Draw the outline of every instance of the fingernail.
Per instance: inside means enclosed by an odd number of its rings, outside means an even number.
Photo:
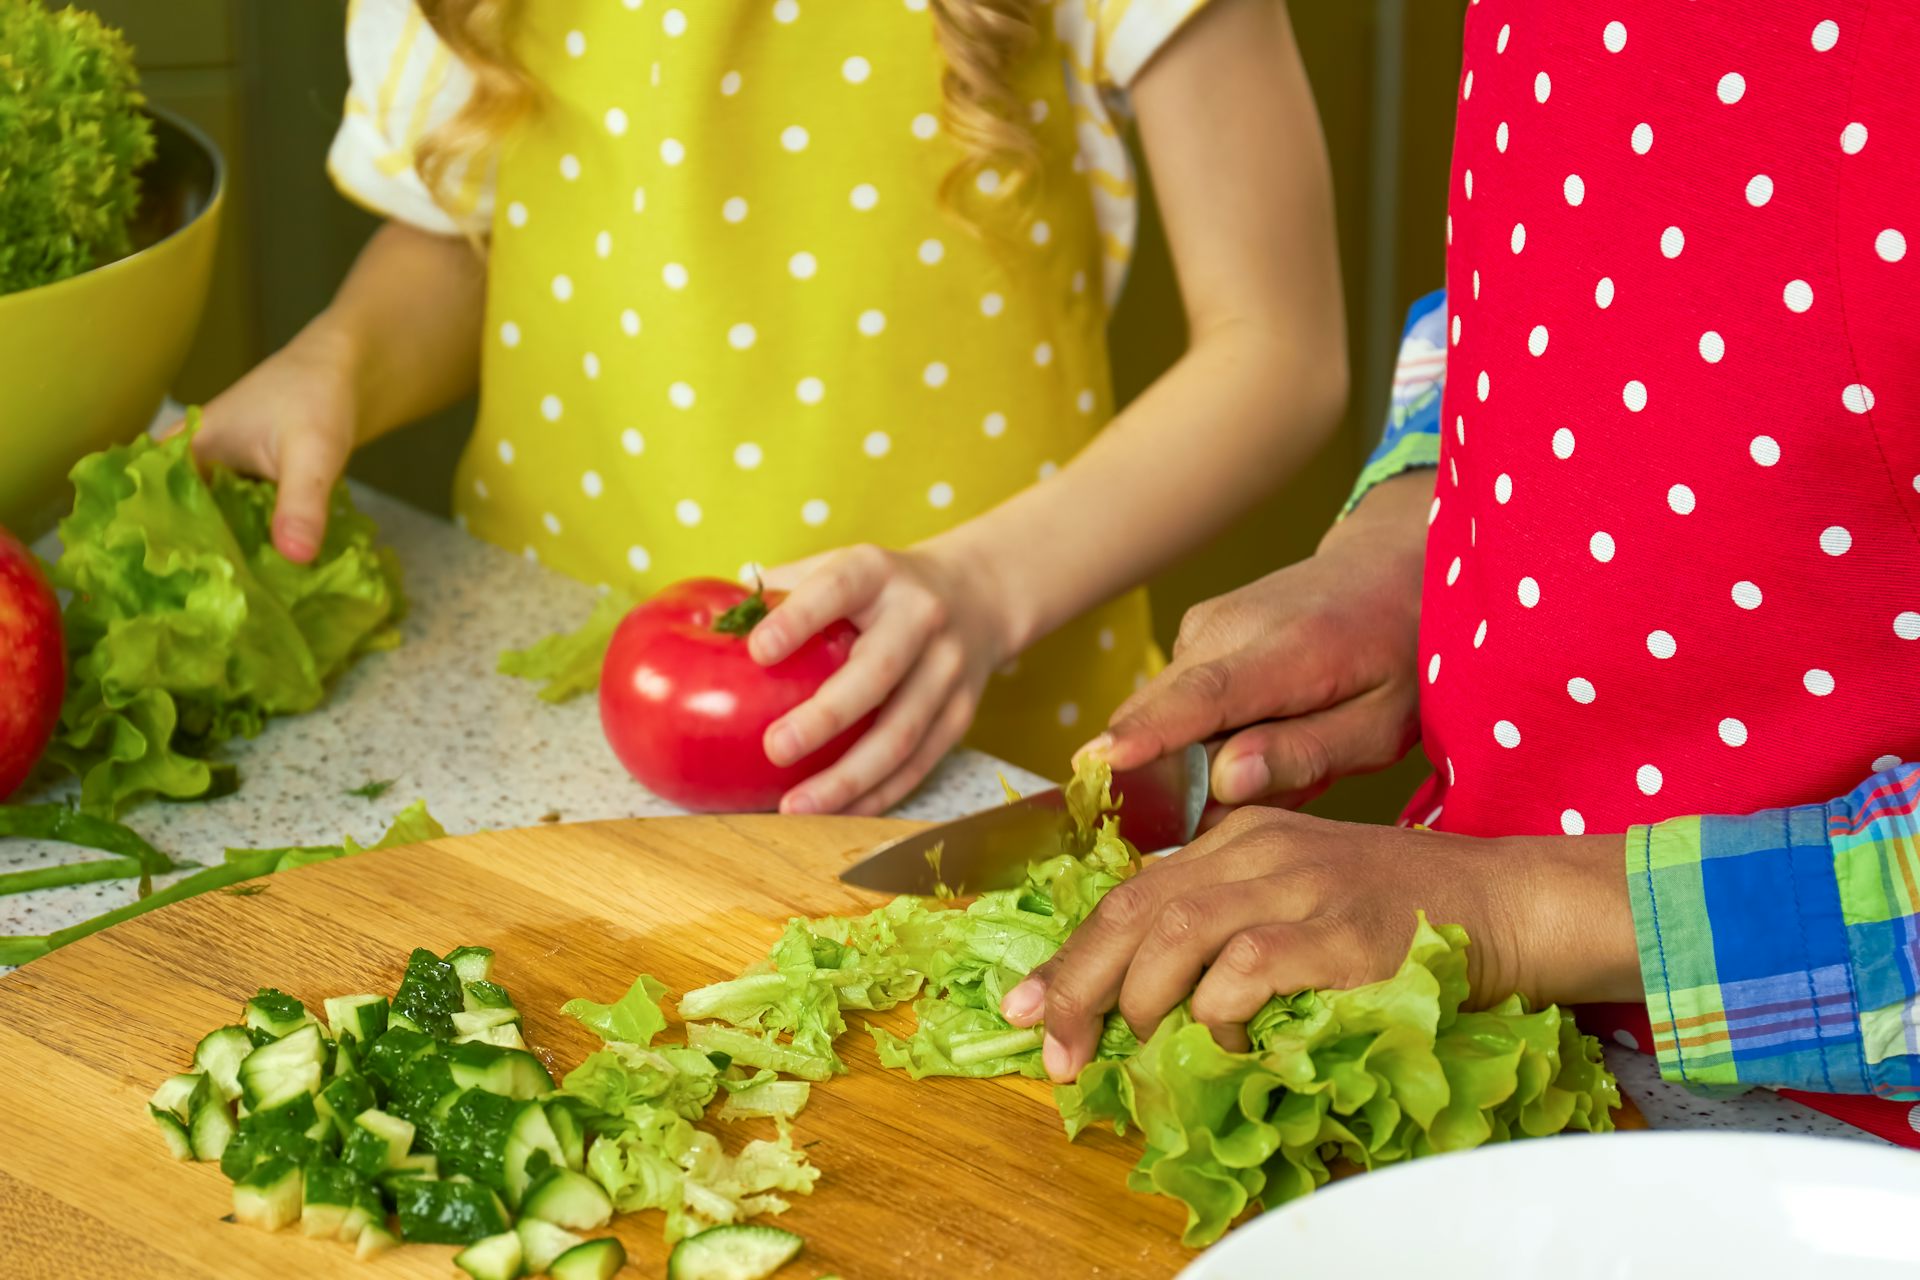
[[[748,639],[749,656],[759,665],[770,665],[776,659],[775,634],[763,623],[754,628],[749,634]]]
[[[276,539],[276,546],[283,556],[292,561],[303,564],[312,560],[318,549],[315,538],[308,532],[302,529],[290,527],[283,530]]]
[[[788,725],[777,725],[769,732],[766,745],[766,754],[772,763],[779,766],[785,766],[798,758],[800,751],[799,734]]]
[[[1043,1040],[1043,1064],[1050,1078],[1058,1082],[1067,1082],[1070,1078],[1070,1058],[1066,1047],[1049,1033]]]
[[[1080,747],[1073,753],[1072,760],[1076,765],[1083,757],[1090,755],[1099,755],[1103,756],[1113,747],[1113,739],[1110,733],[1103,732]]]
[[[820,811],[818,801],[810,794],[802,792],[791,795],[782,803],[782,811],[790,815],[802,816],[815,814]]]
[[[1264,795],[1272,786],[1272,776],[1270,768],[1263,756],[1251,755],[1232,761],[1222,768],[1218,798],[1224,803],[1233,804],[1244,803]]]
[[[1039,978],[1029,977],[1018,984],[1005,995],[1001,1004],[1001,1011],[1004,1017],[1018,1025],[1029,1024],[1037,1018],[1042,1009],[1044,997],[1044,985]]]

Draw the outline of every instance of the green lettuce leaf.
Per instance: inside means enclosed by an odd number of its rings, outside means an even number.
[[[665,985],[649,975],[641,974],[619,1000],[610,1005],[579,999],[570,1000],[562,1006],[562,1012],[580,1021],[607,1041],[645,1047],[666,1027],[666,1017],[659,1004],[666,991]]]
[[[717,1092],[718,1069],[706,1053],[684,1046],[646,1047],[617,1043],[593,1054],[564,1078],[562,1090],[609,1116],[629,1116],[644,1110],[661,1109],[689,1120],[698,1120]]]
[[[635,604],[634,597],[615,590],[598,598],[588,619],[577,630],[548,635],[525,649],[504,651],[498,658],[497,669],[500,673],[543,684],[537,695],[549,703],[562,703],[597,689],[604,659],[615,629]]]
[[[762,1069],[750,1076],[738,1078],[721,1077],[720,1083],[727,1095],[716,1115],[719,1120],[732,1121],[754,1118],[772,1118],[790,1120],[804,1108],[810,1097],[811,1083],[804,1080],[781,1080],[773,1071]]]
[[[397,563],[341,487],[333,496],[328,532],[312,565],[294,565],[272,548],[269,535],[275,488],[219,469],[203,480],[189,450],[199,415],[189,410],[189,428],[163,444],[144,438],[88,456],[72,469],[76,505],[60,527],[63,551],[50,576],[69,596],[64,616],[69,663],[68,689],[49,758],[80,776],[82,808],[109,817],[148,797],[195,799],[231,785],[230,769],[215,758],[222,742],[258,733],[270,716],[302,713],[320,704],[329,683],[360,653],[397,643],[402,602]]]

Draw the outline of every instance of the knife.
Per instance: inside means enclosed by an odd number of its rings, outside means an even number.
[[[1063,791],[1058,788],[1030,795],[1011,803],[919,831],[883,846],[840,874],[843,881],[865,888],[899,894],[932,895],[943,885],[962,895],[1019,885],[1029,863],[1056,855],[1072,830]],[[1120,833],[1143,852],[1156,852],[1184,845],[1193,838],[1209,796],[1209,762],[1205,747],[1196,744],[1143,767],[1113,774],[1112,787]]]

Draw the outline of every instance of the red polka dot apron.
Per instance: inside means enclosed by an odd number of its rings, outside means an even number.
[[[1690,813],[1736,813],[1832,799],[1896,760],[1920,757],[1920,649],[1906,633],[1920,569],[1920,262],[1906,242],[1920,232],[1920,99],[1910,70],[1920,52],[1920,11],[1903,0],[1483,2],[1468,10],[1450,203],[1448,382],[1421,623],[1422,736],[1436,773],[1408,806],[1406,820],[1477,835],[1607,833]],[[1791,1094],[1905,1145],[1920,1145],[1910,1103]],[[1639,1007],[1615,1027],[1652,1047]]]

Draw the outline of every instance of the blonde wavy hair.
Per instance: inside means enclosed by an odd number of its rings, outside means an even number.
[[[963,210],[973,198],[966,193],[980,173],[990,168],[1001,174],[998,186],[986,194],[994,206],[1023,206],[1022,194],[1040,180],[1040,149],[1024,120],[1011,78],[1037,38],[1036,0],[929,0],[938,44],[946,64],[942,78],[943,116],[948,131],[962,147],[963,157],[944,178],[939,197],[948,207]],[[450,200],[454,168],[485,163],[500,139],[534,107],[540,88],[512,56],[511,45],[522,0],[418,0],[422,13],[444,43],[473,72],[474,90],[461,112],[420,141],[416,157],[423,179],[439,199]],[[982,220],[969,210],[965,219],[977,228]]]

